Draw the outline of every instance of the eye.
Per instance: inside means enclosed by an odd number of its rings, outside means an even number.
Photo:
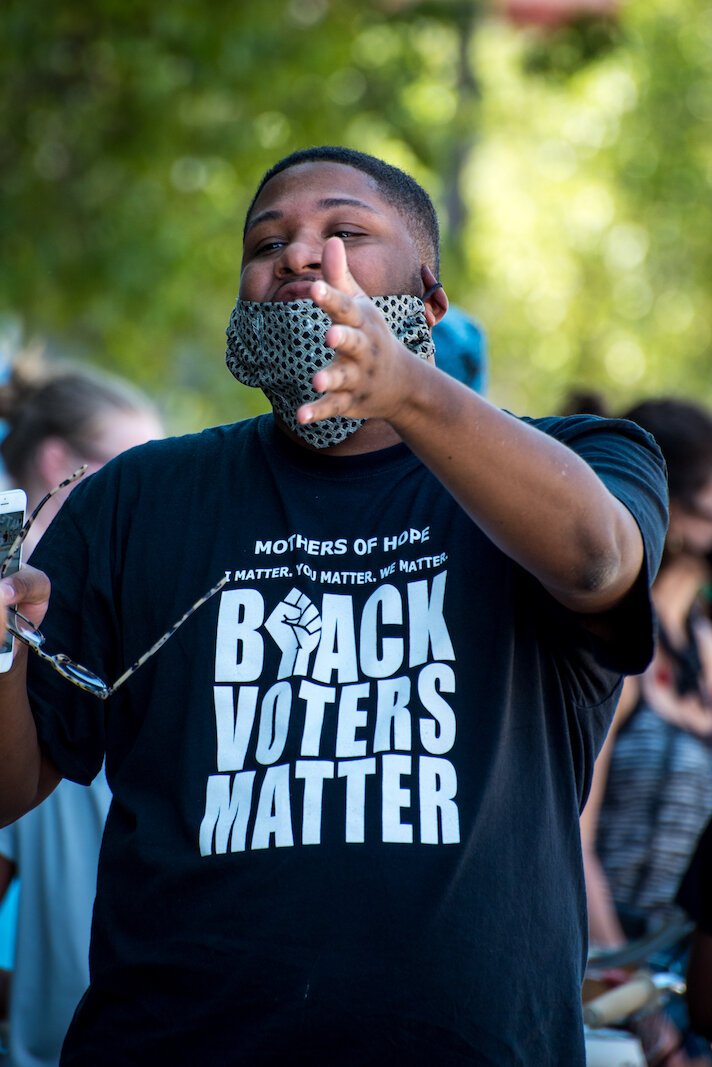
[[[282,239],[272,238],[263,241],[256,245],[251,254],[257,256],[267,255],[280,249],[287,243]]]
[[[336,236],[345,241],[364,235],[362,233],[350,230],[342,229],[335,229],[331,235]]]

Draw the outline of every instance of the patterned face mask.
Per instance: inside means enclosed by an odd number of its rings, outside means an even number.
[[[309,299],[280,303],[242,301],[238,298],[227,331],[226,363],[232,374],[243,384],[262,389],[283,422],[301,438],[318,449],[338,444],[359,429],[364,420],[338,416],[307,425],[298,424],[294,414],[301,405],[318,399],[322,395],[313,390],[312,379],[315,373],[332,362],[335,356],[334,350],[326,346],[323,339],[333,320]],[[434,349],[422,299],[409,295],[372,297],[394,335],[416,356],[426,359],[433,355]]]

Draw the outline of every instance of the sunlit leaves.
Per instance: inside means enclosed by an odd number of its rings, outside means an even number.
[[[483,86],[482,139],[469,192],[473,223],[468,235],[477,299],[470,302],[490,328],[494,386],[501,400],[523,410],[551,408],[572,384],[594,385],[609,393],[614,406],[637,394],[668,391],[712,398],[709,349],[712,314],[712,202],[710,198],[710,124],[704,117],[707,87],[711,84],[710,51],[699,43],[709,37],[710,14],[687,0],[656,6],[635,1],[622,8],[621,38],[615,47],[564,79],[526,72],[530,41],[497,24],[486,24],[479,33],[477,54]],[[535,377],[520,370],[530,362],[551,374]]]
[[[439,204],[446,231],[443,277],[452,298],[475,313],[488,329],[494,397],[516,410],[543,411],[556,405],[570,383],[604,387],[616,401],[644,392],[671,390],[712,398],[709,351],[712,311],[712,12],[693,0],[627,0],[616,23],[578,25],[539,35],[510,25],[467,0],[366,0],[355,6],[324,0],[151,4],[146,0],[9,1],[4,5],[0,73],[2,278],[0,292],[0,342],[21,324],[25,337],[47,336],[56,350],[112,365],[160,394],[176,427],[190,428],[264,408],[260,395],[234,386],[223,366],[224,329],[238,286],[242,214],[260,174],[280,155],[307,144],[346,143],[384,156],[422,179]]]

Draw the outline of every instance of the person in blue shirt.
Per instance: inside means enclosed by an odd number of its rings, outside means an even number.
[[[433,326],[432,336],[435,347],[435,360],[438,368],[479,393],[486,394],[488,381],[488,365],[485,333],[481,325],[460,308],[450,305],[446,316]]]

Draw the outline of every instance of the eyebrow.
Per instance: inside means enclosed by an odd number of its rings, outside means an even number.
[[[365,210],[373,214],[380,214],[377,210],[367,203],[356,198],[342,197],[332,197],[319,200],[315,206],[319,209],[328,209],[340,207],[354,207]],[[284,217],[284,212],[271,208],[256,215],[246,224],[245,234],[262,222],[279,220]]]

